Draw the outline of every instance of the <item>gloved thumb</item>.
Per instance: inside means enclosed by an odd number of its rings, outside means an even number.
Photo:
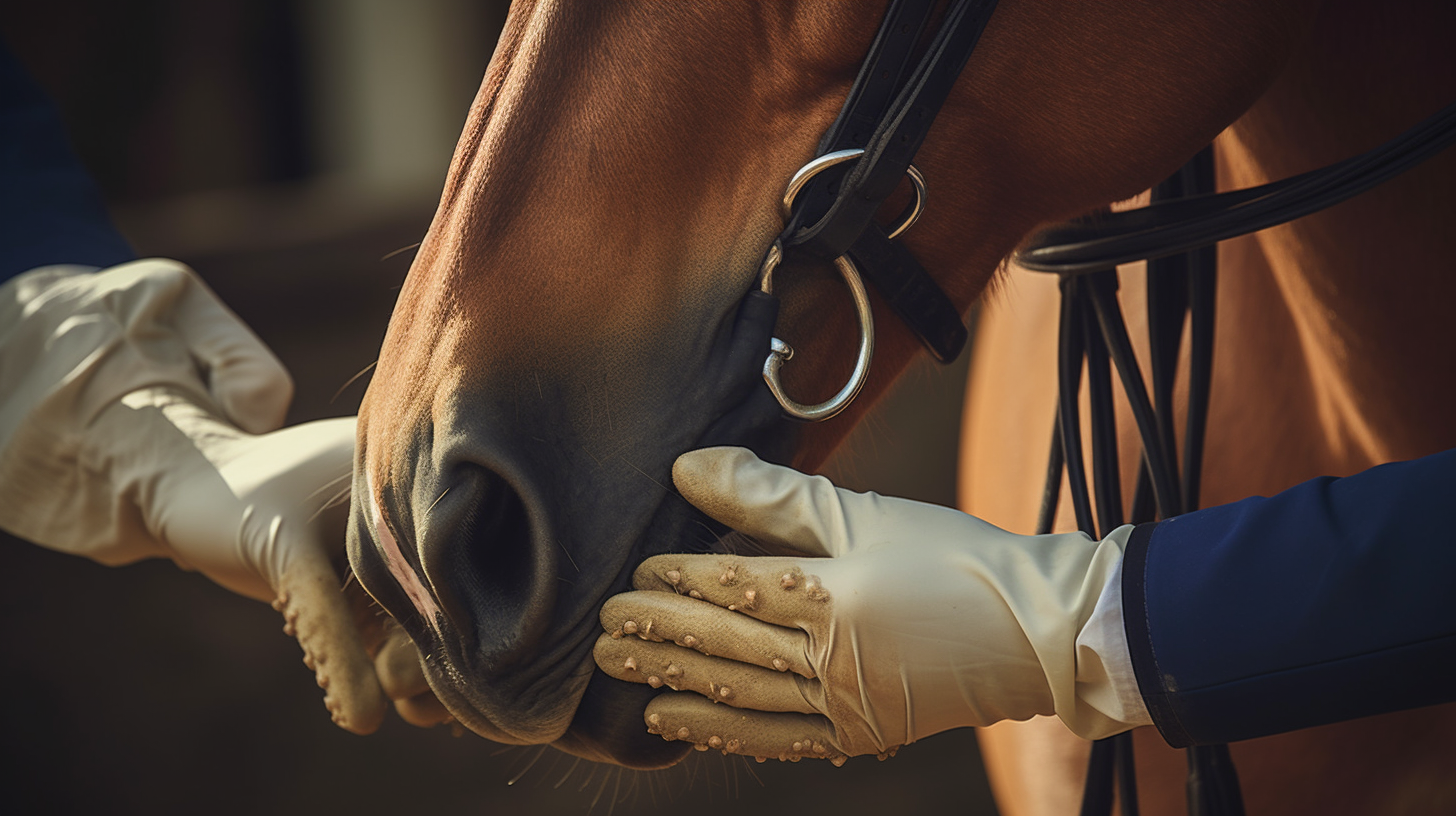
[[[357,734],[371,734],[381,725],[388,703],[374,665],[345,594],[341,592],[337,576],[326,555],[317,549],[305,549],[296,554],[279,580],[273,605],[285,618],[284,631],[297,640],[304,653],[304,664],[315,672],[317,683],[325,692],[324,703],[336,725]]]
[[[840,492],[826,477],[806,475],[792,469],[764,462],[748,449],[737,447],[714,447],[687,452],[675,461],[672,480],[685,499],[714,519],[738,531],[767,542],[785,545],[809,557],[834,557],[844,554],[848,540],[845,511]]]

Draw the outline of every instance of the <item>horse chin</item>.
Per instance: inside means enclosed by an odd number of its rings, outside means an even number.
[[[643,770],[665,768],[682,760],[691,749],[688,743],[668,740],[647,731],[645,710],[649,702],[658,695],[672,691],[614,679],[596,667],[589,653],[601,630],[597,628],[585,642],[588,652],[586,659],[592,670],[566,732],[552,744],[562,751],[588,759]],[[590,607],[597,611],[610,596],[630,589],[630,576],[640,562],[651,555],[688,549],[697,552],[722,552],[731,536],[705,541],[685,532],[690,527],[701,529],[717,528],[716,523],[681,501],[672,501],[659,506],[615,583]],[[696,546],[684,547],[689,541],[698,541]]]
[[[556,749],[591,760],[644,770],[665,768],[677,763],[687,755],[691,746],[685,742],[669,741],[648,733],[645,724],[645,708],[652,698],[668,690],[615,680],[596,668],[587,686],[568,731],[552,744]]]
[[[430,679],[432,688],[458,722],[480,736],[499,743],[525,745],[547,743],[558,750],[593,761],[642,770],[662,769],[675,764],[689,753],[690,743],[668,741],[648,733],[645,724],[645,707],[656,695],[665,691],[614,679],[594,668],[573,711],[554,717],[529,716],[531,733],[502,725],[500,711],[489,714],[467,701],[467,696],[432,672]],[[555,739],[542,739],[541,734],[560,731]]]
[[[642,770],[666,768],[680,761],[689,751],[689,743],[666,741],[647,732],[645,725],[645,709],[650,700],[663,691],[614,679],[594,667],[572,711],[571,704],[574,694],[564,695],[555,717],[533,713],[504,725],[499,711],[488,714],[469,702],[469,695],[443,679],[442,675],[459,674],[452,667],[431,670],[429,679],[435,692],[458,722],[484,738],[501,743],[526,745],[547,742],[558,750],[593,761]],[[560,731],[560,735],[552,739],[543,739],[543,734]],[[526,729],[517,727],[528,722]]]
[[[588,654],[587,661],[592,671],[566,732],[552,744],[559,750],[591,760],[644,770],[666,768],[682,760],[689,752],[691,744],[648,733],[645,708],[658,694],[677,693],[665,688],[657,689],[612,678],[599,669]],[[728,552],[739,537],[680,500],[659,507],[616,583],[591,608],[598,610],[610,595],[629,590],[630,573],[647,557],[656,554],[689,550],[696,552]],[[707,541],[689,536],[686,531],[689,527],[699,529],[720,529],[724,534]],[[585,643],[590,650],[600,633],[599,629]],[[684,542],[698,540],[697,546],[685,547]]]

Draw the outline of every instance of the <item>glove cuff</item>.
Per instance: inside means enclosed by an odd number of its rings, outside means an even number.
[[[1123,567],[1130,537],[1134,536],[1136,528],[1125,526],[1110,533],[1103,545],[1116,544],[1124,554],[1106,574],[1106,579],[1090,616],[1083,625],[1076,639],[1076,707],[1070,712],[1057,711],[1064,721],[1078,735],[1088,739],[1098,739],[1139,726],[1152,724],[1152,718],[1140,693],[1129,649],[1125,627],[1122,588]]]

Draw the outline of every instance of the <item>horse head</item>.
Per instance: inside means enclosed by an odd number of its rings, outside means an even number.
[[[401,292],[361,414],[348,553],[360,582],[417,642],[434,691],[463,725],[507,744],[550,743],[581,756],[643,768],[673,764],[689,746],[648,737],[641,714],[654,689],[608,679],[591,662],[600,607],[650,554],[721,548],[719,532],[671,490],[670,465],[685,450],[709,444],[745,444],[774,459],[813,469],[918,350],[917,341],[876,303],[880,332],[872,375],[857,403],[833,422],[798,427],[783,419],[759,376],[771,331],[795,347],[784,383],[802,402],[829,396],[853,363],[854,314],[831,271],[793,267],[778,273],[782,308],[750,293],[766,249],[783,226],[778,206],[787,179],[808,160],[847,93],[884,10],[869,3],[522,2],[512,10],[455,152],[439,208]],[[1133,195],[1172,171],[1247,107],[1272,77],[1298,28],[1290,8],[1252,0],[1203,6],[1117,0],[1069,4],[1004,0],[916,161],[931,183],[928,213],[903,240],[964,312],[992,279],[1002,259],[1037,225]]]

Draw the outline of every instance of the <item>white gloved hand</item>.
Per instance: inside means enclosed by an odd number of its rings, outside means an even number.
[[[400,659],[402,632],[386,630],[370,612],[362,592],[342,593],[334,563],[342,560],[345,503],[354,445],[354,419],[328,420],[255,436],[280,425],[293,391],[287,373],[273,355],[186,267],[173,261],[148,259],[94,274],[75,266],[32,270],[0,288],[0,528],[41,545],[113,565],[163,555],[238,593],[275,603],[327,693],[325,700],[339,726],[364,734],[378,728],[390,696],[414,723],[439,722],[446,715],[428,690],[418,663]]]
[[[827,480],[762,462],[744,448],[712,448],[684,454],[674,466],[674,481],[684,498],[729,527],[806,556],[664,555],[647,559],[633,575],[636,591],[611,598],[600,613],[605,630],[594,650],[598,665],[612,677],[682,690],[657,696],[647,707],[648,731],[733,753],[790,759],[891,753],[899,746],[947,729],[1056,713],[1078,735],[1095,739],[1150,722],[1136,692],[1127,655],[1080,637],[1117,576],[1130,527],[1121,528],[1099,543],[1081,533],[1021,537],[949,508],[838,489]]]

